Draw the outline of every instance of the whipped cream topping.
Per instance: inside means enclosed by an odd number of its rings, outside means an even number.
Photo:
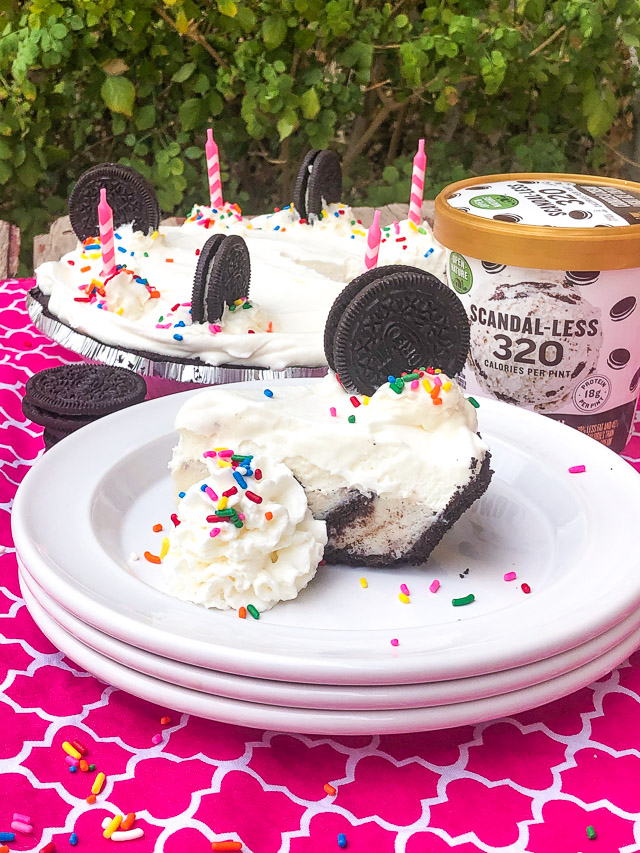
[[[64,323],[107,344],[127,350],[153,351],[166,358],[197,358],[210,365],[233,364],[278,369],[294,366],[318,367],[326,364],[323,346],[323,330],[328,311],[345,284],[363,272],[367,230],[357,220],[348,206],[337,204],[329,205],[313,226],[302,222],[292,205],[280,211],[247,220],[234,205],[226,205],[223,213],[198,205],[183,226],[163,227],[153,235],[133,233],[130,225],[117,230],[116,257],[130,272],[120,273],[104,286],[104,296],[92,288],[92,281],[101,284],[102,261],[98,239],[65,255],[60,261],[42,264],[35,272],[41,292],[50,296],[49,311]],[[191,293],[198,252],[213,233],[238,234],[246,240],[251,260],[250,310],[226,313],[218,324],[192,324],[190,311]],[[405,220],[383,229],[378,264],[404,263],[422,267],[444,280],[445,250],[435,240],[426,222],[419,230]]]
[[[443,511],[458,488],[465,486],[477,471],[489,448],[477,433],[476,409],[466,400],[458,384],[443,374],[425,374],[408,381],[398,394],[387,382],[370,398],[347,394],[332,373],[322,380],[299,384],[274,385],[272,398],[267,399],[259,386],[216,386],[191,397],[178,412],[175,425],[181,434],[170,465],[177,490],[185,489],[202,478],[203,469],[198,461],[211,442],[233,444],[239,451],[284,462],[309,493],[348,488],[419,504],[429,515]]]
[[[132,320],[137,320],[143,315],[145,304],[151,299],[149,290],[143,286],[134,286],[140,282],[132,282],[131,276],[124,272],[120,272],[105,282],[103,287],[107,310]],[[102,310],[106,306],[102,303]]]
[[[202,480],[190,486],[178,503],[177,514],[180,523],[169,535],[169,550],[163,561],[167,592],[177,597],[213,608],[225,609],[251,605],[260,611],[267,610],[280,601],[293,599],[315,575],[327,538],[325,522],[313,520],[304,490],[285,465],[266,457],[255,457],[236,469],[247,488],[240,486],[228,461],[209,448],[208,454],[199,457],[206,474]]]

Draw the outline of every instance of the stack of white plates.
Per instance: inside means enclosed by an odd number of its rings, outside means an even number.
[[[450,531],[425,566],[387,570],[325,566],[295,601],[280,604],[255,620],[178,601],[162,592],[161,568],[129,556],[158,549],[161,535],[150,530],[159,521],[167,527],[173,510],[167,465],[175,440],[173,420],[185,393],[148,402],[95,422],[54,447],[34,467],[19,489],[13,512],[13,533],[19,557],[23,595],[37,624],[62,651],[100,679],[165,707],[235,724],[288,731],[345,734],[408,732],[468,724],[517,712],[554,700],[586,685],[613,669],[640,645],[640,563],[635,536],[640,498],[640,477],[627,463],[594,441],[554,421],[497,402],[483,401],[479,413],[481,431],[491,447],[495,475],[487,493]],[[453,608],[452,599],[474,594],[473,604]],[[397,598],[402,583],[410,587],[410,605]],[[586,473],[569,474],[573,465],[586,465]],[[436,594],[428,590],[434,578],[441,582]]]

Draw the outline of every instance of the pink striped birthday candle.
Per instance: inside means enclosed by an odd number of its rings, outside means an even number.
[[[111,208],[107,201],[105,188],[100,188],[100,201],[98,205],[98,216],[101,247],[103,266],[102,277],[112,276],[116,269],[113,218],[113,213]]]
[[[221,182],[219,158],[218,147],[213,137],[212,128],[207,128],[207,140],[205,148],[210,194],[210,204],[212,208],[220,209],[223,205],[222,186]]]
[[[367,271],[377,265],[379,249],[381,239],[380,218],[380,211],[376,210],[374,214],[374,218],[372,223],[368,230],[367,237],[367,246],[365,252],[365,267]]]
[[[418,151],[414,157],[410,201],[408,218],[417,228],[421,223],[421,209],[423,201],[425,174],[427,162],[427,158],[424,150],[425,140],[420,138]]]

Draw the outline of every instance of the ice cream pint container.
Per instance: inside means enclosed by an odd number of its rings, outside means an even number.
[[[611,178],[564,174],[498,174],[449,184],[436,198],[434,235],[448,249],[447,280],[465,305],[470,323],[470,353],[460,381],[469,394],[496,398],[544,414],[580,430],[618,452],[624,448],[632,426],[640,384],[640,184]]]

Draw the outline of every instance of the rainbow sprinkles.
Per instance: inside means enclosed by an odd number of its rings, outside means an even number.
[[[218,607],[244,608],[254,617],[277,601],[295,597],[313,576],[322,558],[327,535],[324,522],[313,520],[302,488],[285,465],[266,458],[260,463],[255,455],[223,446],[217,446],[201,451],[199,459],[204,477],[179,493],[175,527],[168,536],[167,549],[161,557],[169,589],[179,597]]]

